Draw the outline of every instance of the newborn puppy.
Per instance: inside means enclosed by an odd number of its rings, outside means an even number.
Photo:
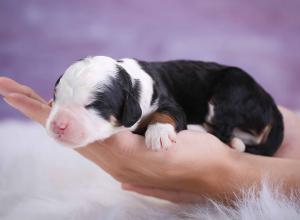
[[[238,150],[263,155],[271,155],[275,153],[283,140],[283,122],[282,117],[271,96],[245,72],[237,67],[227,66],[209,62],[180,60],[164,62],[147,62],[130,59],[115,60],[109,57],[100,56],[86,58],[72,64],[56,82],[51,113],[47,121],[47,130],[55,139],[71,147],[79,147],[100,139],[104,139],[119,131],[126,130],[145,135],[146,146],[154,150],[168,148],[176,139],[176,132],[186,129],[188,124],[202,125],[209,132]]]

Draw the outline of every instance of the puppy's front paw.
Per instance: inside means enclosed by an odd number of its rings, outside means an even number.
[[[163,123],[156,123],[154,124],[150,124],[147,129],[145,136],[146,146],[151,149],[156,151],[160,149],[168,149],[172,143],[176,142],[176,133],[174,128],[171,124]]]

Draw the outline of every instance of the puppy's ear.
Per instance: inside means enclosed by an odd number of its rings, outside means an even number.
[[[127,93],[125,97],[125,103],[124,101],[123,111],[122,115],[121,122],[125,127],[130,127],[136,123],[141,116],[142,115],[142,111],[140,106],[137,100],[132,95],[132,94]]]
[[[136,123],[142,115],[142,111],[138,99],[139,101],[140,91],[140,83],[138,80],[134,80],[134,85],[132,82],[130,76],[125,69],[119,66],[119,69],[118,74],[119,72],[118,80],[124,92],[123,109],[122,108],[121,123],[126,127],[130,127]]]

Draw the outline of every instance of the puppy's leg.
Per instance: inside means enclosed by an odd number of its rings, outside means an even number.
[[[172,143],[176,142],[176,123],[174,119],[170,116],[164,113],[156,112],[151,116],[150,122],[147,129],[145,134],[146,146],[152,150],[167,149],[172,145]]]
[[[233,136],[233,127],[225,122],[223,123],[225,124],[220,124],[220,121],[218,124],[214,124],[213,129],[212,128],[210,133],[211,133],[217,137],[223,142],[227,144],[234,149],[238,151],[243,152],[246,150],[246,146],[245,144],[240,138]]]
[[[246,146],[243,141],[239,138],[235,137],[233,137],[230,142],[231,143],[229,143],[232,148],[240,152],[244,152],[246,150]]]
[[[180,106],[179,106],[173,101],[169,98],[161,98],[159,103],[160,107],[158,109],[150,118],[147,129],[145,134],[146,144],[147,147],[154,150],[166,149],[172,145],[172,143],[176,141],[176,133],[187,128],[186,121],[185,113],[183,111]]]
[[[208,105],[208,113],[206,117],[206,125],[209,124],[209,129],[208,127],[209,132],[216,136],[217,137],[223,142],[227,144],[237,151],[244,152],[246,148],[245,144],[240,138],[236,137],[233,135],[233,131],[237,123],[235,122],[237,121],[234,112],[231,108],[231,105],[228,105],[228,103],[223,103],[221,102],[213,104],[211,101]]]

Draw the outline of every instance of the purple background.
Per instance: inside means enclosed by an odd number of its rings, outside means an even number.
[[[212,0],[208,1],[190,0],[153,0],[149,1],[133,0],[80,1],[54,0],[47,1],[37,0],[0,0],[0,74],[11,77],[32,87],[47,99],[51,97],[53,85],[56,79],[66,68],[72,62],[88,55],[107,55],[115,58],[128,57],[133,57],[146,60],[193,59],[210,60],[242,67],[257,79],[275,98],[278,103],[296,109],[300,109],[300,83],[300,0],[254,0],[250,1],[232,0]],[[0,100],[0,119],[8,116],[13,117],[21,116]]]

